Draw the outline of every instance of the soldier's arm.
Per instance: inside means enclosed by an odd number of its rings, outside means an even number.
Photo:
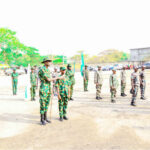
[[[95,72],[94,77],[94,82],[96,85],[97,81],[97,72]]]

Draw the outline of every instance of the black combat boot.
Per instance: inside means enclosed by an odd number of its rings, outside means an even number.
[[[122,94],[121,92],[121,96],[124,96],[123,92]]]
[[[113,103],[117,102],[113,99],[110,101]]]
[[[47,112],[45,112],[44,115],[44,120],[49,123],[51,123],[51,121],[47,119]]]
[[[124,96],[128,96],[124,93],[123,94]]]
[[[97,101],[99,99],[97,95],[96,97]]]
[[[58,119],[62,122],[63,121],[63,117],[60,117],[60,119]]]
[[[133,99],[131,102],[131,106],[136,106],[135,102],[134,101]]]
[[[142,97],[139,99],[146,100],[145,97]]]
[[[69,99],[73,101],[75,99],[71,98]]]
[[[41,121],[42,125],[46,125],[44,118],[44,114],[41,114]]]
[[[64,120],[68,120],[68,119],[65,115],[63,118]]]

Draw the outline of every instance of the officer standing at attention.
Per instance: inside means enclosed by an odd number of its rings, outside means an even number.
[[[88,86],[89,76],[89,72],[88,67],[89,66],[85,65],[85,69],[83,71],[83,79],[84,87],[84,91],[88,91]]]
[[[13,91],[13,95],[17,95],[17,91],[18,77],[18,73],[16,72],[16,68],[14,68],[13,71],[12,75],[11,73],[12,81],[12,85]]]
[[[67,68],[65,75],[68,77],[70,90],[70,100],[73,100],[72,96],[73,94],[73,89],[75,82],[74,74],[72,70],[71,69],[72,66],[69,64],[68,63]]]
[[[131,75],[131,86],[132,88],[130,92],[131,92],[132,96],[131,104],[132,106],[136,106],[136,104],[135,103],[138,92],[139,81],[138,76],[139,78],[138,69],[137,67],[134,67],[134,71]]]
[[[100,95],[101,93],[101,89],[103,81],[102,70],[101,71],[101,66],[98,66],[98,70],[95,72],[94,77],[94,82],[96,85],[96,99],[98,100],[102,99]]]
[[[67,77],[66,75],[64,79],[58,79],[56,82],[57,91],[58,95],[59,111],[60,121],[63,121],[63,119],[66,120],[68,120],[67,115],[66,117],[67,111],[68,100],[70,97],[70,93],[69,89],[70,90],[69,86],[69,82]],[[61,73],[60,77],[64,76],[65,74],[66,68],[64,67],[60,67],[60,71]]]
[[[121,72],[120,79],[121,77],[121,96],[123,96],[123,97],[128,95],[125,94],[126,82],[126,70],[125,72],[126,68],[124,66],[123,69]]]
[[[112,73],[113,72],[110,76],[109,82],[110,84],[111,100],[111,102],[114,103],[116,102],[114,98],[116,97],[117,90],[119,83],[118,85],[118,80],[116,75],[116,71],[113,67]]]
[[[31,101],[34,101],[35,99],[36,94],[37,82],[37,74],[35,72],[34,68],[31,68],[30,78],[31,88],[30,90],[31,94]]]
[[[141,99],[144,100],[145,100],[145,95],[144,97],[146,84],[145,75],[145,70],[144,72],[145,68],[143,65],[139,74],[140,85],[141,95]]]
[[[39,71],[39,78],[41,82],[39,93],[40,99],[40,107],[41,121],[42,125],[45,125],[47,121],[49,124],[50,122],[47,118],[47,113],[50,100],[52,92],[51,85],[51,81],[53,81],[57,79],[62,79],[60,78],[51,78],[50,73],[49,67],[51,64],[52,60],[51,60],[48,58],[44,58],[43,62],[41,62],[45,64],[44,65]]]

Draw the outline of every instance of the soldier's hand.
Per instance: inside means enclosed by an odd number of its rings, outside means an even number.
[[[65,79],[65,75],[64,75],[60,77],[57,78],[60,79]]]
[[[61,97],[59,93],[58,95],[58,99],[61,100]]]

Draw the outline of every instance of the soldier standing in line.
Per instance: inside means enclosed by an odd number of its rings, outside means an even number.
[[[83,79],[84,87],[84,91],[88,91],[88,87],[89,75],[89,70],[87,69],[88,67],[89,66],[85,65],[85,69],[83,71]]]
[[[35,99],[36,94],[37,82],[37,76],[35,72],[34,68],[31,68],[30,78],[31,88],[30,90],[31,94],[31,101],[34,101]]]
[[[71,69],[72,66],[69,64],[68,63],[67,68],[65,75],[68,77],[70,90],[70,100],[73,100],[72,96],[73,94],[73,89],[75,82],[74,74],[72,70]]]
[[[131,92],[132,96],[131,104],[132,106],[136,106],[136,104],[135,103],[138,92],[139,81],[138,76],[139,76],[138,72],[138,68],[136,67],[134,67],[134,71],[131,75],[131,86],[132,88],[130,92]]]
[[[49,124],[50,122],[47,118],[47,113],[50,100],[52,92],[51,86],[51,82],[58,79],[63,79],[62,77],[60,78],[51,78],[49,67],[51,64],[52,60],[51,60],[48,58],[44,58],[43,62],[41,62],[45,64],[44,65],[39,71],[39,78],[41,82],[39,93],[40,99],[40,107],[41,121],[42,125],[45,125],[47,121]]]
[[[139,74],[140,85],[141,95],[141,99],[144,100],[145,100],[145,95],[144,97],[146,84],[145,75],[145,71],[144,73],[145,68],[143,65]]]
[[[121,72],[121,77],[120,75],[121,81],[121,96],[123,96],[123,97],[128,95],[125,94],[126,82],[126,70],[125,72],[126,68],[124,66],[123,69]]]
[[[11,73],[12,81],[12,85],[13,91],[13,95],[17,95],[17,89],[18,79],[18,75],[20,75],[16,72],[16,68],[14,68],[13,71],[12,75]]]
[[[101,94],[101,90],[103,79],[102,73],[101,66],[98,66],[98,70],[95,72],[94,77],[94,82],[96,85],[96,99],[98,100],[102,99],[100,95]]]
[[[116,102],[114,98],[116,97],[117,90],[118,86],[118,80],[116,75],[116,71],[113,67],[112,73],[113,72],[110,76],[109,82],[110,84],[111,100],[111,102],[114,103]]]
[[[66,120],[68,120],[67,115],[66,117],[67,111],[68,100],[70,97],[70,93],[69,89],[70,90],[69,86],[69,82],[67,77],[66,75],[64,79],[58,79],[56,82],[58,96],[59,110],[60,121],[63,121],[63,119]],[[65,74],[66,68],[64,67],[60,67],[60,71],[61,73],[60,77],[64,76]]]

